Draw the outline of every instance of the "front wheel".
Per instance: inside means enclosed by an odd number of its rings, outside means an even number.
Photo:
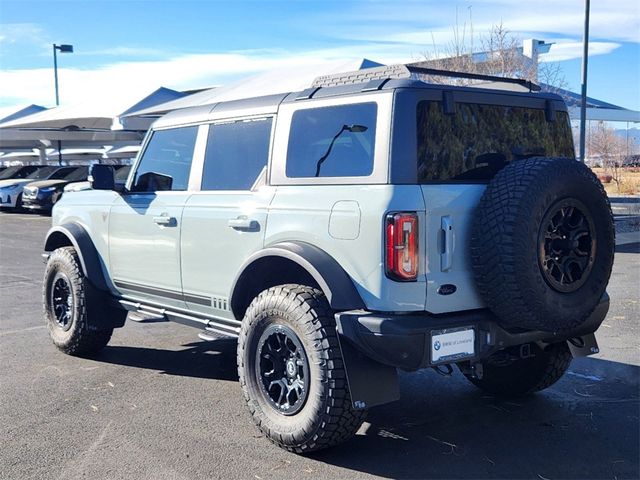
[[[297,453],[305,453],[329,447],[345,441],[355,434],[364,419],[365,412],[352,409],[345,371],[337,337],[335,321],[325,296],[317,289],[299,285],[281,285],[264,291],[255,298],[247,310],[242,324],[238,345],[238,372],[243,393],[254,421],[266,436],[278,446]]]
[[[45,319],[51,339],[58,349],[70,355],[81,355],[95,353],[107,345],[113,332],[113,328],[106,328],[98,329],[90,327],[89,320],[89,310],[86,280],[79,261],[78,255],[73,247],[62,247],[55,250],[50,256],[45,270],[43,296],[45,315]]]
[[[547,388],[554,384],[562,377],[569,367],[572,357],[566,342],[548,345],[544,349],[534,343],[509,348],[495,353],[482,363],[482,378],[470,374],[467,368],[461,367],[462,372],[469,381],[484,391],[497,396],[512,397],[524,396]]]

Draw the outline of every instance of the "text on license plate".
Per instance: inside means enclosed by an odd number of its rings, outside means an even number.
[[[475,352],[475,333],[473,328],[469,327],[458,328],[435,331],[432,331],[431,340],[431,353],[432,363],[458,360],[474,356]]]

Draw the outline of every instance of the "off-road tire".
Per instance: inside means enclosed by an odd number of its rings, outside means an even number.
[[[570,366],[572,356],[566,342],[549,345],[543,350],[535,344],[531,344],[531,357],[509,361],[509,352],[499,352],[493,355],[483,362],[483,372],[481,380],[467,373],[462,372],[468,380],[482,390],[493,395],[505,397],[514,397],[525,396],[545,389],[556,383],[564,374]],[[512,355],[517,355],[520,346],[510,348]]]
[[[113,332],[113,328],[102,329],[90,328],[87,301],[87,281],[82,270],[77,253],[73,247],[61,247],[52,252],[48,260],[44,276],[44,282],[43,295],[45,320],[51,339],[58,349],[67,354],[80,356],[96,353],[107,345]],[[58,321],[54,310],[52,289],[55,281],[60,278],[69,285],[71,302],[68,328],[62,326]]]
[[[320,290],[306,286],[292,284],[273,287],[260,293],[249,306],[244,317],[239,337],[237,357],[240,384],[253,420],[268,439],[280,447],[295,453],[306,453],[330,447],[345,441],[354,435],[364,420],[366,411],[352,409],[344,365],[339,346],[333,313],[324,295]],[[305,351],[308,361],[310,382],[305,403],[297,413],[286,416],[270,404],[260,384],[259,374],[255,366],[259,341],[264,332],[273,324],[284,325],[296,334]]]
[[[615,230],[609,201],[601,183],[588,167],[572,159],[540,157],[514,161],[500,171],[488,185],[478,205],[472,226],[471,255],[474,274],[478,291],[488,307],[495,313],[501,324],[506,327],[555,332],[569,331],[581,325],[596,307],[605,291],[612,269],[615,244]],[[561,291],[553,287],[540,262],[540,247],[545,248],[541,236],[550,215],[562,202],[576,203],[583,212],[592,235],[591,252],[588,266],[573,291]]]

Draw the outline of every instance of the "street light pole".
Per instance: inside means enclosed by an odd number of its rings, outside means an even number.
[[[73,53],[73,46],[68,44],[63,44],[59,45],[53,44],[54,71],[55,87],[55,94],[56,106],[59,106],[59,88],[58,83],[57,60],[57,53],[58,49],[61,53]],[[58,160],[60,165],[62,164],[61,143],[59,139],[58,143]]]
[[[53,48],[54,68],[55,90],[55,94],[56,106],[59,106],[59,97],[58,84],[57,63],[57,49],[55,44],[53,44]]]
[[[585,160],[585,146],[586,124],[587,85],[588,48],[589,38],[589,24],[590,0],[585,0],[585,18],[583,44],[582,73],[581,96],[580,121],[580,136],[579,153],[580,159],[584,164]]]

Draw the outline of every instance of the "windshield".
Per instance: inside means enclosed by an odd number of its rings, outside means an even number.
[[[78,167],[71,172],[64,176],[64,180],[71,182],[76,181],[82,181],[87,179],[88,173],[88,167]]]
[[[68,175],[76,170],[74,167],[67,167],[65,168],[60,168],[52,173],[52,174],[47,178],[51,180],[55,180],[64,179]]]
[[[24,167],[20,166],[12,166],[14,167],[9,167],[0,173],[0,179],[7,179],[11,178],[22,168]]]
[[[119,169],[118,169],[116,173],[115,172],[114,181],[123,183],[126,181],[131,168],[130,166],[125,166]]]
[[[51,167],[44,167],[37,170],[26,177],[27,179],[31,179],[38,180],[48,179],[50,175],[56,171],[60,167],[49,166]]]

